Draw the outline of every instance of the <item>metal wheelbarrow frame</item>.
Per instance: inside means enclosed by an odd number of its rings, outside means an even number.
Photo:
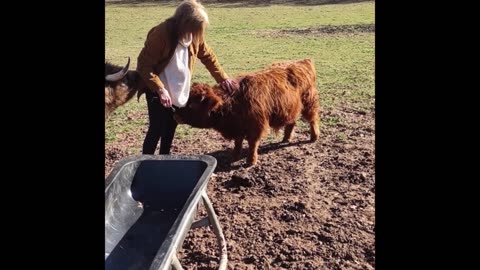
[[[188,230],[211,225],[217,239],[220,255],[219,270],[226,270],[228,259],[226,241],[211,202],[206,191],[208,182],[216,166],[217,162],[215,158],[206,155],[192,156],[148,155],[139,155],[120,160],[106,179],[105,190],[105,258],[106,269],[111,268],[139,269],[160,270],[174,269],[184,270],[176,254],[182,246]],[[164,235],[162,243],[153,243],[160,248],[155,251],[153,256],[134,254],[139,259],[124,259],[130,256],[124,247],[122,251],[122,243],[127,246],[135,240],[129,240],[127,236],[146,234],[148,239],[148,230],[139,228],[153,228],[157,225],[151,221],[160,222],[158,228],[164,228]],[[202,201],[208,215],[198,220],[193,220]],[[138,240],[130,250],[142,249],[142,241],[138,247]],[[164,214],[167,218],[162,218],[163,207],[168,210]],[[161,223],[169,219],[170,223],[166,225]],[[177,170],[174,174],[167,170]],[[182,209],[169,209],[176,206]],[[175,181],[176,174],[180,180]],[[153,245],[145,242],[145,246]],[[193,180],[191,175],[197,176]],[[189,194],[184,193],[191,189]]]

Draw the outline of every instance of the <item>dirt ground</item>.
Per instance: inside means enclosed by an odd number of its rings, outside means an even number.
[[[326,26],[314,28],[290,29],[271,30],[267,30],[255,31],[254,34],[260,37],[285,37],[298,35],[305,36],[313,36],[320,37],[324,36],[333,35],[339,36],[341,35],[348,36],[352,36],[375,32],[375,24],[363,24],[359,25],[348,25],[330,26]]]
[[[308,128],[297,129],[292,144],[286,144],[262,142],[257,166],[244,168],[245,159],[229,165],[229,157],[234,143],[225,140],[213,130],[202,130],[190,139],[175,139],[172,154],[208,154],[214,156],[218,162],[215,174],[209,182],[208,193],[217,213],[228,244],[228,269],[375,269],[375,190],[374,111],[358,111],[345,108],[322,112],[322,124],[320,140],[315,143],[309,143]],[[180,256],[180,261],[186,269],[215,269],[219,262],[216,240],[212,231],[207,227],[188,232]],[[142,138],[132,138],[127,135],[117,143],[106,145],[106,176],[116,161],[126,156],[126,147],[136,145],[140,150]],[[341,119],[340,123],[326,124],[327,119]],[[283,134],[279,134],[275,141],[280,142]],[[244,154],[248,145],[244,141]]]

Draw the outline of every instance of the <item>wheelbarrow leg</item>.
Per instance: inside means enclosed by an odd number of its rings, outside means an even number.
[[[181,265],[179,260],[178,259],[176,255],[173,255],[173,257],[171,265],[174,270],[184,270],[184,269]]]
[[[210,200],[205,190],[202,194],[203,203],[206,209],[210,223],[217,238],[217,242],[219,246],[220,256],[219,270],[223,270],[227,269],[227,263],[228,259],[227,252],[227,246],[225,238],[221,227]]]
[[[192,229],[198,228],[201,227],[206,227],[210,225],[210,221],[208,217],[205,217],[192,223],[191,228]]]
[[[190,229],[193,229],[201,227],[206,227],[212,225],[213,230],[216,236],[218,245],[219,245],[220,259],[218,270],[226,270],[227,268],[228,257],[227,254],[227,246],[225,238],[219,222],[211,202],[205,190],[201,195],[203,204],[207,212],[207,217],[205,217],[192,223]],[[174,255],[171,265],[174,270],[183,270],[183,269],[176,255]],[[198,204],[197,209],[200,208]]]

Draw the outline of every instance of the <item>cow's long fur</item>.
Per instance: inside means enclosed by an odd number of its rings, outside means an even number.
[[[115,82],[105,81],[105,120],[106,122],[111,113],[121,106],[125,104],[132,99],[137,92],[141,80],[139,74],[133,70],[129,70],[123,79]],[[123,67],[106,62],[105,65],[105,76],[120,71]]]
[[[175,117],[179,123],[185,123],[198,128],[212,128],[220,132],[224,138],[235,140],[234,161],[240,157],[242,143],[245,138],[249,144],[249,153],[247,157],[247,163],[253,166],[257,161],[257,151],[261,138],[267,134],[269,127],[276,131],[285,126],[284,142],[291,142],[294,125],[300,114],[310,123],[311,142],[317,140],[319,136],[319,99],[318,92],[315,86],[316,74],[315,67],[310,59],[277,63],[263,70],[240,76],[237,79],[241,88],[231,96],[223,91],[219,85],[211,86],[195,82],[192,86],[190,96],[186,107],[177,110]]]

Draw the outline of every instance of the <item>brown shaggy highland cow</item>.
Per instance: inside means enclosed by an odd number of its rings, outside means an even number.
[[[276,131],[285,126],[283,142],[290,142],[295,124],[301,114],[310,125],[310,137],[312,142],[317,140],[319,136],[319,95],[315,86],[316,72],[314,65],[310,59],[279,63],[273,65],[263,70],[237,77],[240,86],[239,90],[230,95],[224,92],[218,84],[212,87],[206,84],[194,83],[191,89],[190,97],[186,106],[176,110],[175,117],[178,123],[190,125],[197,128],[212,128],[220,132],[224,138],[235,140],[233,155],[233,160],[238,160],[241,154],[242,143],[245,138],[249,145],[249,152],[247,156],[247,165],[253,165],[257,163],[258,148],[261,138],[266,135],[269,127]]]

